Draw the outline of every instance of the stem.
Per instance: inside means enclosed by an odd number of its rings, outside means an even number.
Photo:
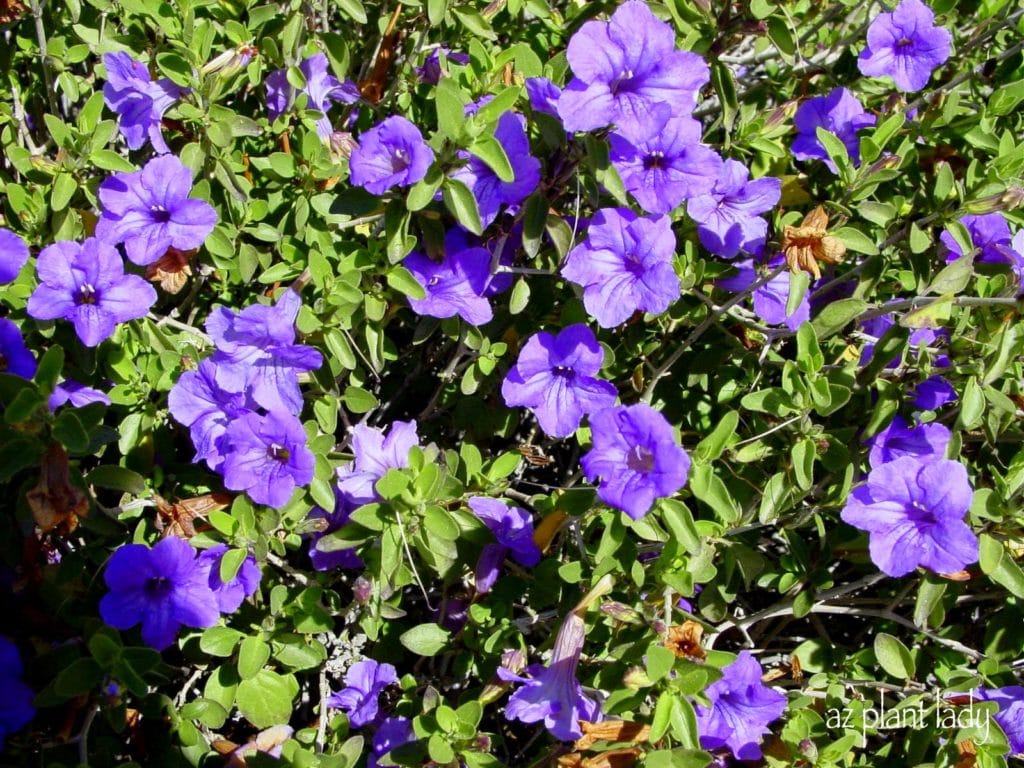
[[[53,78],[47,59],[48,44],[42,18],[42,6],[40,0],[30,0],[31,11],[34,19],[37,40],[40,50],[40,59],[44,76],[47,86],[46,91],[51,113],[56,117],[59,113],[56,97],[56,82]]]

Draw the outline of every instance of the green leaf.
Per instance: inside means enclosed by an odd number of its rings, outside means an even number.
[[[816,127],[816,136],[839,171],[841,176],[850,168],[850,162],[848,152],[844,143],[833,133],[822,127]]]
[[[824,364],[824,357],[819,345],[812,325],[808,322],[803,322],[797,332],[797,364],[801,371],[807,374],[813,374],[818,372]]]
[[[247,550],[236,548],[231,548],[224,553],[219,564],[219,578],[224,584],[228,584],[235,579],[243,563],[248,555]]]
[[[444,184],[442,194],[443,200],[446,206],[459,223],[466,229],[476,235],[482,235],[483,229],[476,200],[471,190],[462,182],[448,177]]]
[[[484,135],[477,138],[468,148],[469,152],[485,162],[503,182],[512,182],[514,178],[514,172],[502,144],[492,135]]]
[[[93,658],[79,658],[61,670],[57,675],[54,682],[54,690],[60,696],[70,698],[88,693],[102,681],[104,673],[100,665]]]
[[[466,99],[452,78],[443,78],[434,91],[434,99],[437,116],[440,137],[457,140],[461,137],[466,120],[465,113]]]
[[[651,726],[649,737],[650,743],[656,743],[662,739],[669,729],[671,722],[672,712],[676,704],[676,697],[673,691],[667,690],[661,693],[655,706]]]
[[[200,637],[200,648],[203,652],[213,656],[226,657],[232,655],[236,646],[244,637],[243,633],[228,627],[215,626],[205,630]]]
[[[69,454],[80,454],[86,451],[90,442],[88,434],[75,414],[74,409],[66,408],[58,416],[52,428],[52,436],[66,448]]]
[[[728,411],[723,416],[712,432],[699,443],[694,452],[694,458],[698,461],[706,463],[716,460],[720,457],[735,434],[739,421],[739,413],[735,411]]]
[[[789,279],[789,286],[786,307],[786,315],[791,316],[796,313],[806,293],[810,283],[810,277],[806,272],[802,271],[790,272]]]
[[[824,308],[812,322],[813,327],[819,339],[824,339],[840,331],[849,323],[857,318],[868,309],[869,305],[863,299],[849,298],[833,302]]]
[[[123,467],[111,465],[102,465],[90,471],[86,478],[86,484],[98,487],[121,491],[136,496],[140,496],[146,493],[146,483],[144,478],[138,473]]]
[[[181,717],[190,720],[196,720],[211,728],[220,728],[228,718],[228,712],[224,706],[215,700],[207,698],[200,698],[189,702],[182,706],[179,712]]]
[[[347,386],[341,398],[348,410],[356,414],[363,414],[368,412],[379,405],[376,397],[362,388],[354,386]]]
[[[994,581],[1007,589],[1017,597],[1024,597],[1024,571],[1013,559],[1002,542],[983,532],[979,538],[979,561],[982,571]]]
[[[856,228],[847,226],[839,229],[831,233],[840,238],[849,250],[860,253],[870,255],[875,255],[879,253],[878,248],[872,239]]]
[[[930,293],[939,294],[958,294],[964,290],[972,277],[974,270],[974,259],[972,255],[954,260],[942,269],[933,279],[926,289],[921,294],[926,295]]]
[[[427,12],[429,24],[434,27],[440,26],[444,20],[447,7],[447,0],[427,0]]]
[[[897,637],[880,631],[875,637],[874,642],[875,655],[879,664],[886,672],[894,677],[906,680],[911,679],[915,673],[915,663],[909,650]]]
[[[476,9],[470,6],[463,6],[452,9],[453,13],[466,28],[470,32],[474,35],[492,41],[498,40],[490,25]]]
[[[423,209],[432,202],[445,177],[437,166],[431,166],[426,176],[410,188],[406,198],[406,208],[410,211],[417,211]]]
[[[985,400],[984,393],[978,382],[977,378],[972,376],[968,380],[963,392],[958,420],[959,426],[965,430],[974,429],[980,425],[985,411]]]
[[[434,656],[448,645],[450,641],[450,633],[437,625],[430,623],[425,623],[412,628],[403,633],[399,639],[402,645],[410,651],[420,656],[429,657]]]
[[[792,449],[792,457],[794,473],[798,487],[804,491],[808,491],[813,485],[813,468],[816,456],[816,444],[811,438],[803,438],[795,443]]]
[[[648,678],[652,683],[656,682],[668,674],[672,669],[675,663],[676,657],[674,653],[658,643],[651,643],[646,650],[647,665],[646,669]]]
[[[410,298],[419,300],[426,298],[426,293],[424,288],[407,268],[399,265],[391,268],[387,274],[386,279],[389,286]]]
[[[249,636],[242,641],[239,651],[238,670],[240,677],[244,680],[252,678],[262,669],[270,657],[271,651],[270,646],[259,637]]]
[[[244,680],[239,684],[236,694],[236,700],[239,711],[251,724],[258,728],[267,728],[273,725],[286,723],[290,720],[293,709],[292,703],[299,691],[299,687],[293,675],[282,675],[269,670],[263,669],[250,679]]]

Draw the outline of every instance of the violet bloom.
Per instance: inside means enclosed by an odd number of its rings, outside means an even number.
[[[981,689],[973,692],[974,697],[981,701],[992,701],[997,702],[999,709],[993,718],[1000,727],[1006,736],[1009,744],[1009,754],[1014,755],[1024,754],[1024,686],[1007,686],[996,689]]]
[[[448,230],[445,239],[445,252],[461,251],[472,248],[483,248],[487,254],[489,278],[482,293],[484,297],[496,296],[511,287],[516,276],[512,273],[499,270],[498,268],[512,266],[517,252],[522,246],[522,223],[517,223],[507,232],[496,231],[498,228],[488,230],[484,236],[477,236],[457,225]]]
[[[710,702],[709,708],[699,704],[695,707],[701,746],[709,750],[727,747],[738,760],[760,760],[762,756],[761,743],[762,737],[769,732],[768,725],[781,717],[785,711],[787,704],[786,696],[762,684],[762,667],[748,651],[741,651],[734,662],[722,669],[723,677],[707,687],[705,693]]]
[[[367,760],[367,768],[379,768],[378,760],[393,750],[416,740],[411,721],[403,717],[390,717],[381,721],[372,739],[372,751]]]
[[[558,103],[562,90],[549,79],[542,77],[534,77],[525,79],[525,89],[532,109],[536,112],[548,114],[558,117]]]
[[[225,485],[229,490],[244,491],[254,502],[279,509],[289,501],[296,487],[309,485],[314,476],[314,458],[306,444],[306,434],[299,419],[287,413],[271,412],[264,416],[254,413],[248,413],[230,423],[224,437],[226,448],[221,466]]]
[[[926,86],[934,69],[946,62],[950,56],[952,36],[949,31],[934,24],[934,12],[920,0],[902,0],[894,11],[880,14],[873,19],[867,31],[867,45],[858,58],[858,67],[861,73],[870,77],[892,77],[898,90],[904,92],[917,92]]]
[[[425,290],[426,296],[422,299],[409,298],[409,305],[416,314],[439,318],[447,318],[457,315],[471,325],[480,326],[494,318],[492,308],[484,295],[489,284],[491,255],[482,247],[459,247],[457,236],[447,235],[445,253],[442,262],[436,262],[422,252],[414,251],[407,256],[403,263]]]
[[[319,368],[323,362],[322,353],[311,347],[295,343],[295,323],[301,304],[301,298],[295,290],[286,289],[273,306],[254,304],[236,313],[224,307],[218,307],[207,317],[206,328],[217,349],[211,359],[216,364],[215,375],[217,385],[230,392],[247,392],[256,403],[266,409],[300,413],[303,401],[298,381],[299,375]]]
[[[944,459],[951,436],[951,431],[944,425],[937,422],[922,424],[911,427],[902,416],[897,415],[888,426],[866,442],[870,448],[869,461],[871,467],[876,468],[889,463],[902,456],[911,456],[922,462],[934,459]]]
[[[835,88],[829,95],[805,100],[796,111],[794,122],[798,134],[792,145],[792,151],[795,158],[801,160],[821,159],[835,175],[838,169],[817,137],[816,128],[821,127],[837,136],[843,143],[854,167],[859,166],[860,158],[857,132],[862,128],[875,125],[877,117],[866,112],[857,98],[846,88]]]
[[[220,574],[220,567],[224,554],[229,550],[226,544],[216,544],[199,554],[199,567],[207,570],[209,588],[215,593],[219,611],[223,614],[231,614],[238,610],[244,600],[254,594],[258,589],[262,575],[254,557],[250,554],[243,561],[234,578],[229,582],[222,582]]]
[[[33,378],[36,372],[37,364],[32,352],[26,346],[20,330],[17,325],[7,318],[0,318],[0,372],[17,376],[27,379]]]
[[[693,197],[687,204],[687,213],[698,225],[698,233],[701,243],[712,253],[728,258],[736,256],[739,252],[760,253],[767,238],[767,221],[758,215],[769,211],[778,203],[781,193],[781,181],[770,176],[749,181],[749,170],[740,162],[728,159],[723,162],[720,175],[710,193]]]
[[[257,407],[245,394],[224,391],[216,382],[217,366],[208,358],[199,363],[198,370],[184,372],[172,388],[168,397],[168,404],[171,415],[180,423],[190,428],[190,433],[196,452],[193,462],[205,461],[211,469],[217,469],[223,461],[224,451],[222,440],[231,422],[252,411]]]
[[[48,400],[48,407],[51,412],[55,411],[63,405],[70,402],[73,407],[78,408],[95,403],[101,403],[108,406],[112,402],[106,393],[72,380],[66,380],[56,385]]]
[[[924,410],[937,410],[946,404],[958,400],[958,395],[952,384],[942,376],[935,375],[918,384],[912,393],[914,397],[913,403],[915,407]]]
[[[498,120],[493,136],[503,147],[513,172],[513,179],[509,182],[502,181],[484,161],[464,151],[459,151],[458,156],[467,162],[449,175],[466,185],[473,193],[477,203],[482,225],[486,227],[494,221],[503,205],[516,205],[526,198],[537,186],[540,180],[540,162],[530,154],[530,147],[526,132],[526,122],[522,115],[506,111]]]
[[[36,270],[40,283],[28,300],[27,313],[34,318],[41,320],[65,319],[72,323],[78,336],[84,345],[94,347],[112,335],[116,325],[145,316],[157,298],[154,288],[140,276],[125,273],[122,258],[115,247],[96,238],[88,238],[81,244],[69,241],[58,242],[42,250],[36,260]]]
[[[338,470],[337,491],[356,507],[378,499],[375,484],[389,470],[409,467],[409,455],[412,448],[418,445],[417,425],[415,421],[396,421],[391,424],[387,437],[382,429],[357,424],[353,431],[352,445],[355,459],[352,463]]]
[[[358,147],[352,150],[349,162],[351,184],[365,188],[370,194],[381,195],[396,186],[407,187],[423,179],[435,158],[433,150],[426,144],[419,129],[404,117],[391,116],[360,136]]]
[[[998,263],[1007,263],[1007,255],[1000,247],[1011,247],[1011,232],[1008,222],[1000,212],[987,214],[977,215],[968,214],[960,218],[959,222],[967,229],[974,247],[979,250],[976,258],[977,262]],[[949,263],[964,255],[960,246],[948,231],[943,231],[940,235],[940,241],[946,250],[946,258]]]
[[[556,638],[549,666],[532,665],[528,669],[529,679],[513,673],[502,666],[496,671],[501,680],[518,682],[522,685],[510,698],[505,708],[506,719],[530,723],[543,721],[545,726],[554,737],[562,741],[571,741],[582,737],[579,721],[598,722],[603,719],[599,704],[585,694],[576,676],[576,672],[585,637],[586,627],[583,619],[571,612],[564,621]]]
[[[398,682],[397,671],[393,665],[385,663],[381,664],[371,658],[352,664],[345,677],[346,688],[330,695],[326,700],[327,706],[344,711],[348,717],[351,727],[358,728],[374,722],[379,717],[379,696],[388,686]]]
[[[29,257],[29,250],[27,245],[21,237],[9,230],[0,227],[0,284],[9,283],[16,279]]]
[[[675,33],[671,25],[657,19],[643,1],[631,0],[618,7],[608,22],[588,21],[569,40],[566,56],[575,76],[567,85],[558,101],[558,110],[565,128],[570,132],[594,130],[612,124],[625,128],[637,125],[656,105],[665,104],[674,116],[690,116],[695,105],[697,93],[710,79],[710,69],[701,57],[691,52],[675,50]]]
[[[609,136],[610,148],[610,160],[618,172],[626,190],[630,192],[644,210],[650,213],[661,214],[670,212],[685,200],[711,192],[720,174],[722,160],[712,149],[701,143],[701,124],[692,118],[670,116],[663,104],[655,111],[644,116],[637,127],[613,133]]]
[[[176,157],[168,155],[151,159],[141,171],[113,174],[100,185],[97,195],[104,209],[96,226],[96,237],[111,244],[123,243],[129,260],[138,265],[145,266],[157,261],[172,247],[184,252],[199,248],[213,229],[218,219],[217,213],[207,201],[189,197],[192,187],[192,172]]]
[[[298,68],[302,73],[306,82],[302,92],[307,95],[307,108],[321,112],[324,116],[316,120],[316,130],[321,139],[329,138],[333,130],[327,114],[333,103],[350,104],[360,100],[360,93],[355,84],[349,81],[341,82],[329,73],[329,61],[324,53],[317,53],[301,62]],[[294,90],[288,81],[285,69],[279,69],[267,76],[266,83],[268,112],[271,120],[275,120],[291,106],[295,96]]]
[[[122,52],[106,53],[102,58],[107,72],[107,81],[102,88],[106,106],[118,114],[118,127],[130,149],[139,149],[148,139],[155,151],[159,153],[170,152],[160,130],[164,113],[179,99],[191,91],[187,88],[180,87],[167,78],[153,82],[146,66]]]
[[[791,283],[789,271],[784,271],[753,291],[752,300],[755,313],[767,325],[785,325],[790,331],[796,331],[802,323],[810,319],[810,306],[806,293],[791,315],[787,313],[787,308]],[[731,263],[738,270],[736,275],[718,280],[718,285],[721,289],[736,293],[746,290],[761,277],[754,259],[746,259]],[[777,256],[768,262],[766,266],[768,270],[773,271],[784,262],[783,256]]]
[[[110,591],[100,600],[99,610],[104,622],[117,629],[127,629],[141,622],[143,642],[159,651],[172,644],[181,626],[205,629],[216,624],[220,616],[216,596],[210,587],[207,570],[199,565],[195,549],[185,541],[176,537],[166,537],[151,549],[141,544],[123,545],[115,551],[109,560],[103,577]]]
[[[33,702],[36,694],[22,679],[23,667],[17,646],[7,638],[0,635],[0,751],[2,751],[7,737],[25,727],[34,717],[36,712]]]
[[[869,550],[872,561],[885,573],[894,577],[906,575],[920,565],[940,574],[955,573],[978,559],[978,539],[963,519],[972,501],[972,491],[965,467],[958,462],[944,459],[925,461],[909,456],[903,456],[871,470],[865,484],[852,491],[841,514],[842,521],[869,532]]]
[[[672,264],[677,242],[668,216],[641,217],[626,208],[606,208],[596,212],[587,231],[587,238],[569,253],[561,271],[564,278],[584,287],[583,301],[588,313],[604,328],[611,328],[624,322],[637,310],[658,314],[665,311],[680,295],[679,281]]]
[[[532,336],[521,349],[517,362],[510,370],[502,385],[502,395],[507,406],[524,406],[531,409],[545,434],[559,438],[568,437],[578,428],[584,415],[613,405],[618,393],[612,383],[596,378],[603,364],[604,352],[593,333],[585,324],[573,324],[554,335],[545,331]]]
[[[609,408],[591,415],[592,449],[580,460],[585,476],[592,482],[600,478],[598,493],[600,499],[611,506],[624,511],[633,519],[639,519],[646,515],[657,499],[671,496],[685,484],[690,466],[689,455],[677,443],[671,426],[661,414],[643,403]]]
[[[939,342],[946,343],[949,339],[949,332],[945,329],[917,328],[911,332],[908,341],[908,345],[913,355],[917,354],[918,347],[922,344],[927,347],[937,346]],[[879,340],[895,324],[891,314],[887,314],[868,319],[861,324],[862,332]],[[865,366],[873,355],[876,344],[872,342],[867,342],[862,349],[860,364]],[[933,364],[937,367],[947,367],[951,364],[947,355],[941,353],[934,355]],[[887,363],[887,368],[897,367],[901,361],[901,357],[897,356]]]
[[[314,507],[306,518],[312,520],[322,519],[326,521],[326,526],[312,535],[309,546],[309,556],[314,569],[320,571],[329,571],[337,568],[354,569],[363,567],[364,563],[354,549],[344,548],[327,550],[320,547],[320,543],[327,535],[340,529],[348,523],[352,513],[360,504],[354,503],[347,495],[343,494],[335,487],[335,508],[329,513],[321,507]]]
[[[431,51],[422,66],[413,68],[416,74],[422,82],[432,85],[437,85],[442,77],[447,74],[447,70],[442,68],[442,55],[445,62],[449,61],[461,65],[469,64],[470,58],[466,53],[453,52],[445,46],[439,46]]]
[[[497,544],[488,544],[481,554],[476,570],[476,581],[477,591],[482,594],[488,592],[498,576],[499,567],[509,553],[517,563],[526,567],[536,566],[542,556],[533,539],[534,529],[530,513],[518,507],[510,507],[500,500],[484,497],[471,497],[467,503],[476,516],[482,520],[497,540]]]

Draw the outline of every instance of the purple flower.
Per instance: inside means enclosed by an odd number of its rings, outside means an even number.
[[[648,213],[667,214],[687,199],[712,192],[720,173],[722,160],[713,150],[701,143],[701,124],[690,117],[673,117],[663,105],[654,111],[645,115],[637,127],[613,133],[609,136],[610,148],[610,160],[618,172],[625,188]]]
[[[993,701],[998,703],[999,709],[994,718],[1006,736],[1009,744],[1009,754],[1016,755],[1024,754],[1024,686],[1007,686],[996,689],[982,689],[974,691],[973,696],[982,701]]]
[[[687,204],[687,214],[698,223],[698,233],[701,243],[712,253],[728,258],[734,257],[741,251],[758,254],[763,248],[767,235],[767,222],[758,215],[770,211],[779,201],[781,193],[781,180],[771,177],[749,180],[749,171],[742,163],[728,159],[723,162],[720,175],[713,188],[709,193],[692,197]]]
[[[943,376],[935,375],[918,384],[913,391],[914,401],[914,407],[924,410],[937,410],[947,403],[957,400],[958,396],[954,387]]]
[[[786,313],[790,289],[790,274],[784,271],[753,291],[752,298],[754,311],[761,320],[769,325],[784,325],[792,331],[796,331],[802,323],[810,319],[810,306],[806,293],[792,315]],[[746,259],[731,263],[738,273],[734,276],[718,280],[718,285],[721,289],[733,292],[741,292],[746,290],[761,277],[753,259]],[[765,265],[773,272],[784,260],[782,256],[776,256]]]
[[[127,629],[141,622],[143,642],[161,651],[172,644],[181,626],[205,629],[216,624],[220,615],[216,597],[210,587],[207,570],[199,565],[195,550],[184,540],[167,536],[151,549],[141,544],[123,545],[115,551],[108,562],[104,576],[109,592],[101,599],[99,609],[104,622],[118,629]]]
[[[792,151],[795,158],[802,160],[822,159],[834,175],[839,171],[816,135],[816,128],[821,127],[837,136],[843,143],[854,167],[859,166],[860,159],[857,132],[862,128],[875,125],[877,118],[865,112],[859,100],[846,88],[836,88],[828,96],[811,98],[801,104],[793,118],[798,134],[792,145]]]
[[[306,435],[301,422],[295,417],[287,413],[271,412],[264,416],[250,412],[229,423],[224,439],[226,447],[221,467],[227,489],[246,492],[254,502],[279,509],[289,501],[296,487],[308,485],[313,478],[314,458],[306,444]]]
[[[83,344],[92,348],[112,335],[117,324],[145,316],[157,298],[155,289],[141,277],[125,273],[122,258],[114,246],[95,238],[88,238],[81,244],[69,241],[59,242],[42,250],[35,263],[40,283],[28,300],[27,311],[33,318],[44,320],[65,319],[71,322]]]
[[[295,323],[301,304],[301,298],[295,290],[289,289],[282,293],[273,307],[255,303],[236,314],[225,307],[217,307],[208,317],[205,327],[217,346],[211,361],[216,364],[215,377],[217,385],[230,392],[247,392],[254,401],[263,408],[298,414],[302,408],[302,397],[298,381],[298,375],[320,368],[324,359],[315,348],[295,343]]]
[[[468,501],[469,508],[486,524],[498,543],[486,545],[476,568],[476,584],[478,592],[482,594],[489,591],[497,577],[500,564],[508,553],[521,565],[531,567],[540,562],[541,554],[533,539],[534,530],[530,514],[521,508],[508,506],[500,500],[484,497],[471,497]]]
[[[304,60],[299,66],[306,82],[303,92],[307,95],[307,107],[325,114],[316,121],[317,132],[321,139],[329,138],[333,130],[329,119],[326,115],[333,103],[352,104],[360,99],[360,93],[355,84],[349,81],[340,82],[329,73],[329,63],[325,54],[319,53]],[[294,90],[288,81],[285,69],[279,69],[270,74],[266,79],[267,101],[268,112],[271,120],[275,120],[289,108],[295,97]]]
[[[379,697],[386,687],[398,682],[397,670],[389,663],[380,664],[371,658],[356,663],[349,668],[345,678],[346,687],[325,699],[327,706],[343,710],[347,715],[352,728],[357,728],[373,723],[379,716]]]
[[[558,103],[562,90],[546,77],[534,77],[525,79],[525,86],[530,105],[534,112],[544,113],[558,117]]]
[[[502,205],[516,205],[533,192],[540,180],[540,162],[530,154],[530,147],[526,132],[526,120],[520,115],[506,111],[499,119],[493,137],[502,145],[513,171],[513,180],[509,182],[502,181],[484,161],[464,151],[459,151],[458,156],[467,162],[451,174],[451,178],[461,181],[472,191],[477,202],[482,225],[486,227],[497,217]]]
[[[556,638],[549,666],[534,665],[529,668],[530,678],[524,678],[507,670],[503,665],[496,671],[502,680],[520,682],[521,686],[510,698],[505,709],[506,719],[529,723],[543,721],[545,726],[554,737],[565,742],[582,737],[579,721],[599,722],[603,717],[598,703],[585,694],[576,676],[576,670],[584,643],[586,627],[584,621],[574,613],[570,613],[564,621]]]
[[[425,142],[418,128],[402,116],[391,116],[360,136],[359,145],[352,151],[349,162],[351,184],[363,187],[373,195],[381,195],[396,186],[408,187],[424,178],[435,157],[433,151]]]
[[[645,516],[657,499],[671,496],[685,484],[690,466],[689,456],[676,442],[671,426],[661,414],[643,403],[609,408],[591,415],[592,449],[582,458],[581,463],[585,476],[591,481],[602,478],[597,492],[600,499],[611,506],[623,510],[634,520]]]
[[[0,284],[8,283],[16,279],[21,269],[29,258],[29,248],[20,236],[9,230],[0,227]]]
[[[3,750],[6,738],[24,727],[34,718],[36,711],[33,705],[35,693],[22,679],[23,668],[19,652],[15,644],[6,637],[0,636],[0,750]]]
[[[372,744],[372,752],[367,759],[367,768],[378,768],[378,759],[384,756],[394,749],[416,740],[411,721],[403,717],[392,717],[382,720],[373,737]]]
[[[457,315],[471,325],[478,326],[485,324],[493,318],[492,308],[484,295],[490,280],[490,265],[491,255],[482,247],[463,247],[457,234],[450,234],[446,236],[445,256],[441,262],[436,262],[422,252],[414,251],[407,256],[403,263],[425,290],[426,296],[422,299],[409,299],[410,306],[417,314],[440,318],[445,318]]]
[[[563,277],[584,287],[583,301],[588,313],[603,327],[610,328],[622,323],[638,310],[656,314],[663,312],[680,296],[680,286],[673,264],[676,242],[669,217],[641,217],[626,208],[599,209],[595,214],[588,229],[586,239],[569,253],[561,272]]]
[[[951,436],[950,429],[938,422],[922,424],[911,427],[902,416],[897,415],[888,426],[867,441],[870,448],[869,461],[871,467],[876,468],[889,463],[902,456],[912,456],[922,462],[934,459],[944,459]]]
[[[192,187],[192,172],[171,154],[152,159],[139,172],[117,173],[107,178],[99,187],[98,195],[104,209],[96,227],[96,237],[110,244],[123,243],[128,257],[133,263],[144,266],[159,260],[170,247],[185,251],[199,248],[213,229],[218,219],[216,211],[206,201],[189,197]]]
[[[963,518],[971,504],[972,492],[965,467],[957,461],[938,459],[923,462],[913,456],[903,456],[871,470],[865,484],[852,491],[841,514],[842,521],[869,532],[869,550],[872,561],[885,573],[894,577],[903,576],[921,565],[940,574],[957,572],[978,559],[978,540]]]
[[[517,251],[522,247],[522,223],[517,223],[507,232],[496,231],[498,228],[488,230],[483,237],[477,236],[457,225],[447,232],[445,240],[445,252],[461,251],[473,248],[482,248],[486,251],[489,277],[482,294],[485,297],[491,297],[506,291],[514,283],[514,273],[499,271],[498,267],[513,265]]]
[[[101,403],[105,405],[110,405],[111,401],[108,395],[103,392],[72,380],[66,380],[56,385],[48,400],[48,407],[51,412],[56,410],[63,405],[69,402],[76,408],[82,407],[94,403]]]
[[[980,251],[976,257],[978,262],[999,263],[1007,262],[1007,256],[1000,246],[1005,247],[1011,246],[1011,234],[1008,222],[1000,212],[978,215],[967,214],[958,221],[967,228],[972,244]],[[943,231],[940,235],[940,241],[947,251],[946,258],[950,262],[960,258],[964,255],[960,246],[948,231]]]
[[[261,580],[261,572],[254,557],[250,554],[244,559],[235,576],[230,582],[222,582],[220,574],[220,567],[224,554],[229,550],[226,544],[217,544],[199,554],[199,566],[207,570],[209,588],[215,593],[219,611],[223,614],[230,614],[238,610],[244,600],[256,592]]]
[[[414,70],[422,82],[432,85],[437,85],[440,81],[441,77],[447,73],[442,67],[442,55],[445,62],[450,61],[464,66],[469,63],[470,57],[464,53],[453,52],[446,47],[440,46],[431,51],[421,67],[415,67]]]
[[[783,694],[762,684],[762,667],[748,651],[742,651],[733,662],[722,669],[723,677],[706,688],[705,693],[710,702],[710,708],[699,704],[695,707],[701,746],[709,750],[727,747],[738,760],[760,760],[762,754],[760,743],[763,736],[769,732],[768,725],[781,717],[786,710],[787,700]]]
[[[1018,295],[1024,294],[1024,229],[1020,229],[1014,236],[1009,246],[1001,245],[996,246],[997,249],[1010,265],[1018,284]]]
[[[308,515],[308,519],[326,519],[326,527],[312,535],[309,547],[309,555],[314,569],[320,571],[329,571],[337,568],[354,569],[363,567],[364,563],[357,553],[352,548],[343,548],[327,550],[320,548],[319,544],[324,537],[342,528],[348,523],[352,513],[360,504],[352,501],[347,495],[340,492],[335,485],[335,506],[333,511],[329,513],[321,507],[314,507]],[[338,474],[340,479],[342,475],[340,470]]]
[[[507,406],[525,406],[532,410],[546,435],[560,438],[569,436],[578,428],[583,416],[614,404],[618,392],[611,383],[596,378],[603,363],[604,353],[592,331],[584,324],[574,324],[554,335],[545,331],[532,336],[521,349],[518,359],[502,384],[502,395]]]
[[[938,341],[948,341],[949,334],[946,329],[917,328],[911,333],[907,343],[915,356],[918,348],[922,344],[927,347],[935,346]],[[862,323],[862,329],[864,333],[877,339],[881,339],[884,334],[895,324],[891,314],[887,314],[868,319]],[[860,364],[865,366],[874,354],[875,342],[870,342],[865,344],[862,350]],[[949,357],[944,354],[936,354],[933,361],[934,365],[938,367],[946,367],[950,365]],[[902,359],[897,355],[885,366],[889,368],[898,366]]]
[[[31,351],[26,347],[20,330],[10,319],[0,318],[0,372],[30,379],[35,375],[37,366],[36,361]]]
[[[858,58],[858,67],[861,73],[870,77],[892,77],[898,90],[904,92],[917,92],[927,85],[933,70],[947,61],[951,51],[952,35],[947,29],[934,25],[934,12],[920,0],[902,0],[893,12],[881,13],[872,20],[867,32],[867,45]]]
[[[709,68],[700,56],[690,52],[675,50],[675,33],[670,25],[657,19],[643,1],[631,0],[619,6],[608,22],[588,21],[571,37],[567,51],[567,57],[575,78],[567,85],[558,101],[558,110],[567,131],[592,131],[612,123],[624,129],[637,124],[657,105],[665,104],[673,116],[690,116],[695,105],[697,93],[710,80]]]
[[[222,440],[230,423],[255,409],[256,405],[244,394],[224,391],[216,382],[217,367],[210,358],[201,362],[197,370],[183,373],[169,393],[168,404],[171,415],[180,423],[190,428],[192,442],[196,449],[195,462],[205,461],[211,469],[217,469],[223,461],[224,451]]]
[[[338,470],[337,491],[356,507],[378,499],[375,484],[389,470],[409,467],[409,455],[412,448],[418,445],[417,425],[415,421],[394,421],[386,437],[383,430],[358,424],[353,431],[352,445],[355,458],[354,462]]]
[[[104,100],[109,109],[117,113],[119,129],[130,149],[140,149],[148,138],[155,152],[162,153],[170,152],[160,131],[163,114],[179,99],[191,91],[187,88],[180,87],[167,78],[153,82],[146,66],[124,53],[115,52],[103,55],[104,65],[107,71],[107,81],[103,87]]]

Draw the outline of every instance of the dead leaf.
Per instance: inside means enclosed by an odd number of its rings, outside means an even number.
[[[586,750],[591,748],[593,744],[599,741],[618,742],[643,742],[648,740],[651,728],[645,724],[622,720],[610,720],[597,723],[580,721],[583,736],[575,742],[574,748],[578,750]]]
[[[221,493],[214,493],[196,497],[188,498],[172,504],[159,497],[155,497],[158,516],[156,523],[157,529],[163,531],[164,536],[175,536],[186,539],[196,535],[195,522],[196,518],[205,518],[213,511],[225,509],[231,505],[234,497]]]

